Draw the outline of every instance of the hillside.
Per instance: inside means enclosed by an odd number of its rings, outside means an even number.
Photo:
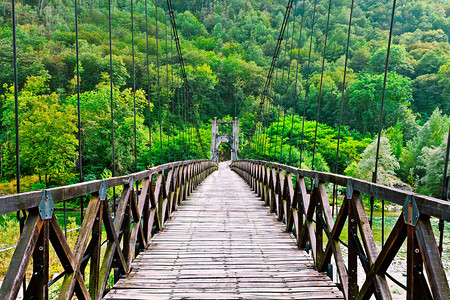
[[[444,136],[450,113],[450,2],[442,0],[434,1],[402,0],[397,3],[384,124],[386,143],[386,160],[396,161],[385,165],[385,184],[396,185],[400,180],[425,193],[437,195],[445,145]],[[247,134],[253,123],[256,109],[276,43],[287,0],[267,0],[185,1],[175,0],[173,3],[191,90],[191,98],[202,127],[201,133],[208,143],[208,121],[214,117],[236,116],[242,120],[242,130]],[[19,87],[24,103],[21,112],[25,130],[27,118],[41,112],[33,103],[52,103],[53,114],[60,113],[73,125],[60,132],[67,146],[60,158],[51,163],[58,164],[56,170],[50,168],[48,157],[45,165],[37,163],[43,159],[46,148],[34,157],[30,153],[36,142],[29,139],[30,131],[23,132],[23,174],[42,174],[44,183],[62,184],[76,180],[76,139],[75,20],[73,2],[48,0],[17,2],[19,73]],[[338,171],[362,178],[370,177],[371,165],[364,165],[364,152],[369,160],[371,143],[378,130],[382,78],[392,2],[371,0],[355,4],[344,106],[344,148]],[[312,131],[315,124],[328,1],[318,1],[313,38],[313,49],[308,87],[306,83],[310,32],[312,27],[313,1],[299,2],[295,4],[275,73],[277,77],[270,95],[275,107],[265,118],[270,127],[267,132],[275,149],[275,136],[284,135],[286,148],[294,147],[295,159],[267,153],[268,158],[299,165],[300,128],[294,126],[293,141],[288,141],[288,126],[277,126],[276,120],[284,123],[284,111],[301,115],[304,108]],[[108,123],[109,39],[107,1],[81,1],[79,5],[79,29],[81,73],[83,158],[88,178],[97,178],[111,170]],[[157,132],[159,111],[166,122],[183,109],[172,100],[171,90],[181,86],[174,52],[165,1],[158,1],[158,42],[156,38],[155,3],[148,3],[149,82],[147,76],[145,1],[134,2],[134,34],[138,115],[138,140],[139,168],[148,167],[150,154],[147,148],[149,118]],[[132,90],[133,80],[130,1],[112,1],[112,42],[113,78],[116,100],[119,174],[133,170],[133,138],[129,133],[133,128]],[[324,170],[332,169],[335,162],[333,151],[336,142],[350,1],[332,1],[325,66],[322,104],[319,121],[323,130],[318,145],[318,165]],[[3,149],[1,175],[6,181],[14,177],[14,166],[12,80],[12,41],[10,5],[4,2],[0,26],[0,64],[1,102],[0,143]],[[171,126],[163,128],[163,140],[173,136],[172,157],[162,155],[155,146],[151,154],[156,164],[168,160],[200,156],[200,150],[193,147],[190,153],[184,153],[182,143],[186,136],[177,124],[182,120],[176,116]],[[310,166],[313,135],[305,134],[304,168]],[[160,66],[161,106],[157,100],[157,52]],[[151,115],[148,110],[147,93],[148,86],[153,106]],[[49,115],[41,124],[56,124]],[[305,89],[309,91],[307,101],[303,102]],[[303,15],[303,28],[300,35],[300,21]],[[298,63],[300,73],[294,75]],[[154,143],[160,142],[156,133]],[[297,125],[302,119],[296,115]]]

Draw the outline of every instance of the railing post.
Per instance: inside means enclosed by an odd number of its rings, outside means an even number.
[[[49,276],[49,224],[50,220],[42,220],[43,224],[35,247],[32,255],[33,259],[33,274],[31,278],[25,294],[25,299],[34,299],[45,300],[49,299],[49,292],[48,288]]]
[[[355,239],[357,239],[357,220],[355,212],[352,206],[352,202],[357,197],[352,197],[348,202],[348,284],[349,300],[355,299],[358,293],[358,280],[357,282],[358,275],[357,271],[358,263],[358,257],[357,244]]]
[[[89,293],[92,299],[98,299],[102,296],[98,294],[99,287],[100,281],[99,275],[101,256],[101,243],[103,212],[103,205],[108,205],[106,201],[102,201],[93,226],[91,231],[92,239],[92,248],[90,265],[89,282]],[[84,270],[84,266],[82,266],[82,270]]]

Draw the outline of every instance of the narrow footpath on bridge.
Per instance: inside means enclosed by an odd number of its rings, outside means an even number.
[[[155,235],[147,249],[139,254],[132,264],[133,269],[127,277],[119,280],[111,291],[106,295],[104,299],[302,299],[343,299],[343,295],[329,277],[315,270],[312,258],[304,251],[297,248],[294,236],[284,231],[284,227],[249,187],[235,172],[231,171],[228,163],[220,163],[219,170],[210,175],[173,214],[171,219],[166,223],[163,231]]]

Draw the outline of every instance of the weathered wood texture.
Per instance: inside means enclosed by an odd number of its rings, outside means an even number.
[[[339,175],[305,170],[270,162],[247,160],[243,160],[232,163],[232,169],[239,174],[277,215],[278,220],[286,220],[286,230],[294,232],[298,248],[310,248],[315,268],[322,271],[326,270],[333,256],[345,299],[370,299],[374,294],[377,299],[393,299],[386,280],[386,271],[405,240],[408,244],[407,269],[407,299],[450,299],[449,285],[439,253],[437,243],[430,222],[430,216],[450,221],[450,203],[441,200]],[[405,205],[405,213],[400,216],[397,223],[389,236],[383,249],[378,251],[362,201],[361,192],[390,202]],[[334,221],[325,184],[332,183],[346,188],[345,198]],[[348,227],[348,260],[344,260],[341,249],[340,235],[346,223]],[[357,273],[359,259],[366,275],[362,287],[358,288]],[[306,189],[305,179],[311,178],[314,183],[310,191]]]
[[[294,235],[285,231],[285,226],[276,219],[239,176],[222,163],[218,171],[209,176],[183,204],[166,224],[164,230],[156,235],[150,242],[150,246],[134,260],[130,274],[124,279],[120,279],[104,299],[302,299],[343,299],[343,294],[327,276],[315,270],[313,261],[307,253],[298,249]]]
[[[154,232],[163,229],[170,214],[192,191],[201,182],[217,168],[217,163],[207,160],[195,160],[169,164],[139,173],[137,177],[129,176],[104,180],[108,189],[119,183],[124,186],[113,219],[107,196],[102,194],[100,182],[83,184],[52,189],[55,202],[66,200],[65,195],[77,195],[82,192],[92,194],[74,247],[71,249],[54,214],[51,219],[42,219],[36,207],[30,208],[26,222],[0,290],[0,299],[16,299],[28,265],[33,257],[33,275],[26,286],[25,299],[49,299],[49,247],[51,243],[64,269],[62,284],[57,299],[73,299],[74,295],[79,299],[101,299],[107,289],[107,285],[111,278],[112,269],[117,270],[117,274],[124,277],[130,272],[132,260],[138,252],[148,246]],[[24,203],[25,207],[35,204],[34,197],[43,193],[35,192],[12,199],[30,200]],[[105,241],[101,240],[103,227],[107,236]],[[89,286],[85,281],[89,275]],[[85,270],[90,261],[89,271]],[[104,252],[100,250],[104,243]]]

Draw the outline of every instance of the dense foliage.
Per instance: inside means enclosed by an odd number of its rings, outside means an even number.
[[[145,1],[134,2],[134,27],[136,96],[133,92],[130,1],[112,1],[112,78],[109,74],[108,0],[79,2],[79,25],[81,80],[81,139],[85,181],[110,173],[113,168],[111,134],[114,127],[116,172],[123,174],[167,161],[202,157],[196,130],[182,117],[193,111],[199,124],[199,133],[208,151],[211,118],[239,117],[245,142],[255,122],[256,112],[285,11],[286,0],[211,0],[173,1],[190,90],[192,108],[183,107],[183,89],[168,17],[164,1],[158,1],[158,35],[155,20],[156,9],[152,0],[148,7],[148,41],[146,37]],[[268,129],[258,133],[247,155],[257,155],[257,149],[264,149],[264,158],[311,168],[314,149],[314,169],[335,171],[340,103],[343,94],[343,115],[338,172],[370,180],[374,165],[373,161],[379,120],[391,2],[371,0],[355,3],[346,86],[342,83],[350,1],[332,0],[316,146],[314,141],[328,1],[318,0],[309,74],[308,59],[314,1],[296,1],[277,63],[269,98],[271,110],[263,116]],[[397,5],[383,119],[383,131],[379,182],[438,196],[442,178],[446,136],[450,122],[450,2],[443,0],[398,0]],[[23,176],[37,174],[44,185],[77,182],[78,151],[74,2],[70,1],[44,1],[24,0],[17,4],[21,159]],[[11,7],[5,2],[0,24],[0,112],[1,178],[6,182],[15,176],[14,111],[12,55]],[[136,110],[136,148],[134,137],[134,110]],[[115,122],[111,126],[111,95]],[[110,79],[114,86],[112,96],[109,87]]]

